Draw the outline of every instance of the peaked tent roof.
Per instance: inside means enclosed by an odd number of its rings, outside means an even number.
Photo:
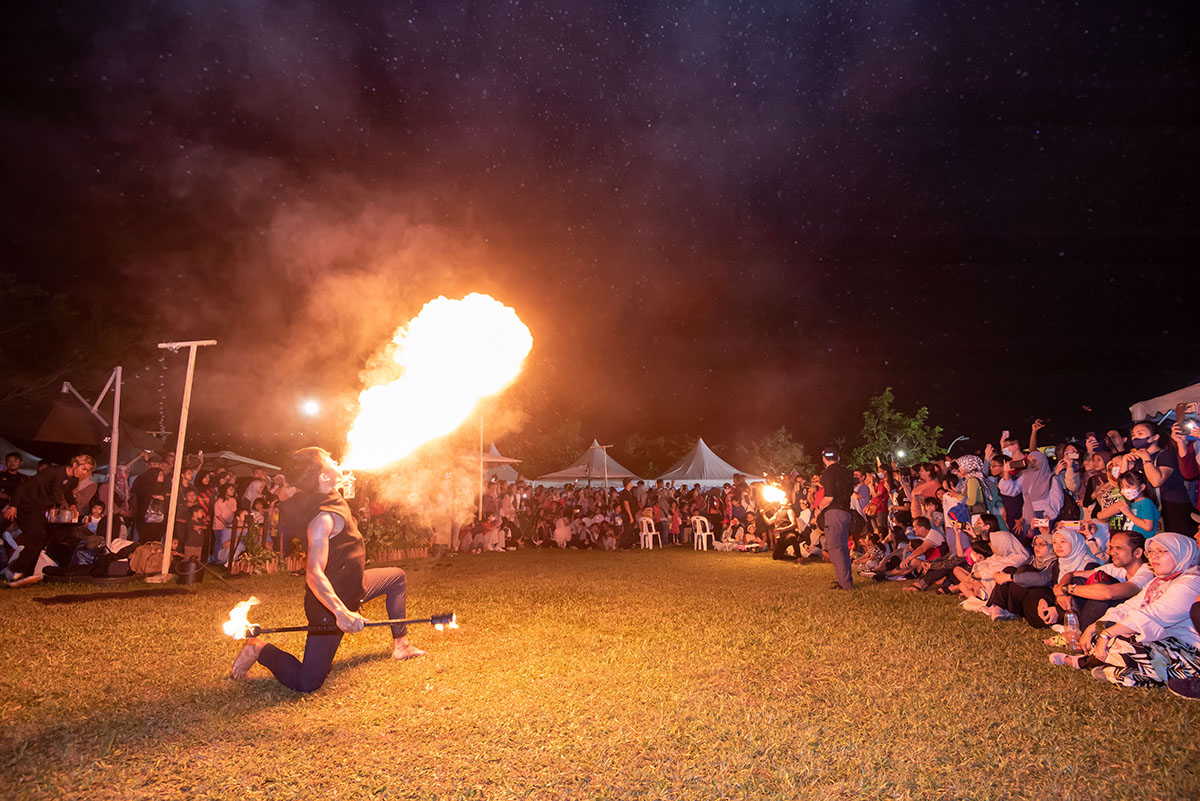
[[[1130,407],[1132,419],[1136,421],[1143,419],[1157,417],[1173,411],[1176,405],[1183,403],[1194,403],[1200,401],[1200,381],[1191,385],[1167,394],[1154,398],[1136,403]]]
[[[582,456],[569,466],[559,471],[538,477],[536,481],[549,483],[599,480],[603,481],[607,475],[608,480],[640,477],[617,463],[595,439]]]
[[[724,483],[733,481],[735,474],[739,474],[749,478],[753,475],[747,471],[737,469],[717,456],[701,438],[690,452],[659,478],[665,481],[672,481],[691,484],[698,483],[704,486],[719,486]]]
[[[503,481],[511,483],[518,481],[520,477],[518,472],[512,465],[520,460],[513,460],[507,463],[499,463],[493,462],[485,457],[496,457],[496,461],[507,459],[498,450],[493,441],[485,455],[484,463],[492,463],[485,473],[485,479]]]
[[[216,452],[204,454],[204,467],[223,467],[229,470],[236,476],[243,478],[252,475],[254,469],[259,468],[277,473],[281,471],[281,467],[246,457],[229,450],[224,450]]]

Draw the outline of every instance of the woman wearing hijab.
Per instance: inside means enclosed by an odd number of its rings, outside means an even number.
[[[988,601],[987,613],[996,620],[1009,615],[1023,617],[1034,628],[1044,628],[1051,624],[1043,615],[1045,610],[1054,606],[1052,587],[1056,584],[1059,576],[1071,572],[1094,569],[1099,564],[1088,548],[1083,536],[1077,529],[1061,527],[1050,537],[1046,529],[1040,529],[1035,541],[1034,559],[1031,564],[1014,572],[1010,581],[1004,581],[997,575],[997,586]],[[1045,548],[1048,537],[1050,548]]]
[[[1027,526],[1031,526],[1034,519],[1045,519],[1052,522],[1057,519],[1062,508],[1064,499],[1062,485],[1049,466],[1046,456],[1041,451],[1034,449],[1027,455],[1027,468],[1022,477],[1023,510],[1022,516]]]
[[[1098,621],[1083,632],[1080,643],[1091,658],[1082,661],[1081,667],[1093,667],[1093,676],[1125,687],[1157,686],[1200,677],[1200,638],[1189,614],[1200,590],[1200,548],[1193,539],[1176,533],[1164,532],[1146,543],[1146,555],[1156,577],[1139,594],[1109,611]]]
[[[998,519],[1003,520],[1003,503],[997,487],[988,481],[984,473],[984,464],[980,457],[973,455],[965,455],[957,459],[958,472],[961,477],[957,487],[946,495],[956,504],[961,502],[966,505],[972,516],[988,513],[995,515]]]
[[[995,585],[995,575],[1007,569],[1015,569],[1029,562],[1032,557],[1030,550],[1014,535],[1003,527],[1002,516],[988,514],[980,516],[980,524],[988,529],[987,538],[992,551],[992,555],[976,563],[968,570],[961,568],[955,569],[955,576],[959,579],[964,595],[968,596],[969,607],[979,612],[983,610],[984,602],[990,597]]]

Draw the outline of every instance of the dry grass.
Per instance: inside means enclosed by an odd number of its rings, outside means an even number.
[[[240,580],[231,594],[210,576],[190,595],[45,607],[31,599],[64,591],[48,586],[0,594],[6,640],[0,659],[0,795],[9,798],[607,798],[1194,799],[1200,796],[1196,734],[1200,708],[1161,691],[1123,690],[1048,664],[1040,635],[1019,623],[996,624],[958,609],[949,599],[872,584],[849,596],[823,591],[833,576],[827,566],[794,567],[759,556],[674,551],[642,553],[541,552],[464,557],[410,565],[410,614],[456,610],[464,627],[453,634],[414,628],[413,639],[431,655],[404,664],[389,660],[386,628],[346,639],[326,687],[307,697],[279,688],[260,667],[247,684],[224,678],[237,647],[217,632],[233,602],[254,593],[264,600],[253,618],[266,625],[300,622],[301,580],[287,576]],[[279,635],[279,645],[297,652],[302,635]],[[378,600],[365,613],[384,616]]]

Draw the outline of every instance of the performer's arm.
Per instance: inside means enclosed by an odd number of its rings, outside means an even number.
[[[333,517],[328,511],[317,515],[307,526],[308,556],[306,571],[306,583],[320,602],[335,614],[339,629],[350,634],[363,630],[365,620],[362,616],[350,610],[337,595],[325,572],[329,550],[328,540],[333,533],[334,522]]]

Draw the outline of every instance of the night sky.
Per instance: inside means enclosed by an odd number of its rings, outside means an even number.
[[[1200,377],[1196,318],[1199,119],[1195,3],[876,2],[700,3],[400,3],[112,2],[29,4],[4,30],[4,270],[103,305],[115,325],[139,319],[160,339],[215,337],[221,345],[201,354],[194,410],[200,428],[252,438],[300,428],[295,400],[310,393],[338,403],[353,398],[365,359],[431,297],[485,291],[514,307],[534,332],[535,348],[513,397],[538,426],[558,417],[581,417],[587,437],[697,433],[714,443],[746,440],[785,424],[812,448],[858,431],[866,398],[891,384],[904,410],[924,404],[948,435],[982,438],[1048,415],[1061,435],[1128,420],[1127,406]],[[152,408],[152,379],[131,383],[131,408]]]

